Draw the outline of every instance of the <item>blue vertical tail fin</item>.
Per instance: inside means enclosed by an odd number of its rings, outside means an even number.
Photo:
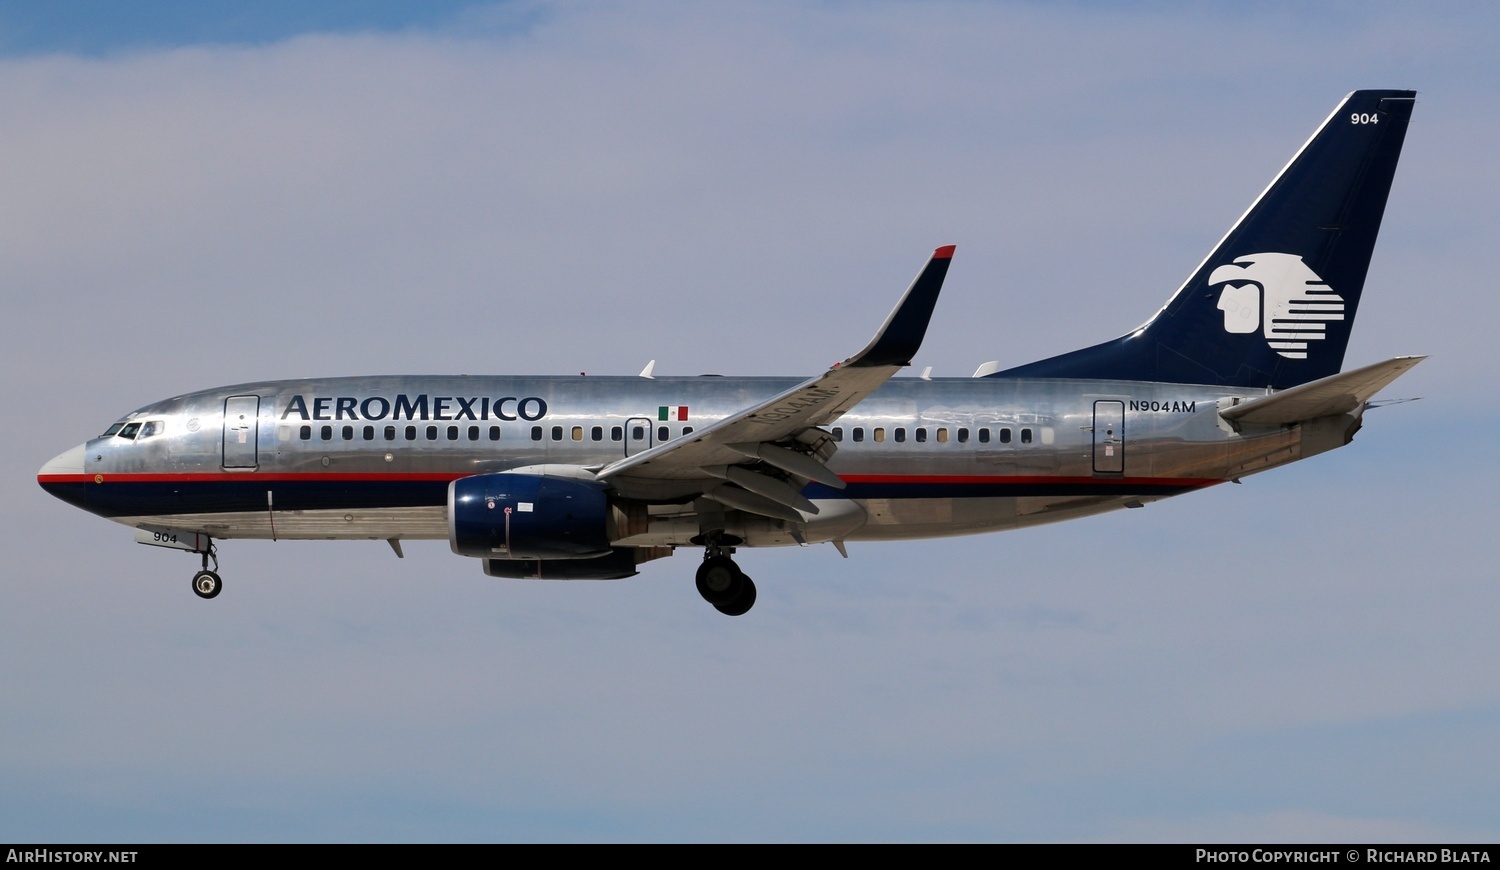
[[[1135,380],[1281,389],[1335,374],[1340,370],[1416,94],[1408,90],[1359,90],[1347,96],[1155,317],[1133,333],[1105,343],[990,375],[994,377],[1039,377]]]

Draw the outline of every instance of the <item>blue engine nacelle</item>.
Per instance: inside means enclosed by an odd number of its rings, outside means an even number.
[[[590,559],[611,554],[608,526],[609,506],[603,484],[564,477],[504,472],[459,478],[449,485],[448,514],[450,546],[456,554],[491,559]]]

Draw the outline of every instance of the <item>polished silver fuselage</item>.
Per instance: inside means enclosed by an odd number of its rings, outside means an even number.
[[[681,438],[798,384],[795,378],[704,378],[392,376],[259,382],[188,394],[146,406],[124,418],[136,437],[99,437],[82,445],[82,474],[53,475],[53,484],[73,484],[66,499],[124,524],[189,530],[219,538],[342,539],[441,539],[449,536],[446,485],[457,477],[541,466],[597,468],[663,442]],[[633,526],[613,543],[633,547],[683,546],[700,533],[706,511],[748,547],[821,541],[921,538],[1008,529],[1128,507],[1253,473],[1345,444],[1359,424],[1358,412],[1298,425],[1237,429],[1218,414],[1237,400],[1266,395],[1267,390],[1121,381],[898,378],[822,429],[837,439],[828,465],[848,486],[841,490],[809,482],[802,492],[822,509],[803,524],[737,511],[662,489],[616,494],[646,506],[650,522]]]
[[[864,540],[927,538],[1015,528],[1132,507],[1304,458],[1349,442],[1374,394],[1423,359],[1407,355],[1346,371],[1341,366],[1415,96],[1405,90],[1360,90],[1347,96],[1153,318],[1125,336],[1012,368],[986,363],[972,379],[894,379],[919,353],[956,248],[937,246],[866,346],[812,378],[651,378],[652,364],[638,377],[373,377],[252,383],[184,395],[142,408],[94,439],[46,462],[37,477],[43,488],[65,501],[136,528],[138,541],[201,555],[193,591],[205,599],[220,594],[215,538],[385,539],[399,556],[402,538],[447,539],[454,553],[481,560],[486,575],[511,578],[610,579],[632,576],[642,564],[691,545],[704,554],[694,576],[698,594],[727,616],[744,615],[756,602],[756,586],[732,558],[737,548]]]

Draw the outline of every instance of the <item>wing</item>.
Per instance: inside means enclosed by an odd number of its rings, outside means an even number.
[[[800,512],[816,515],[819,509],[799,493],[808,480],[843,489],[844,483],[824,465],[836,448],[829,436],[817,428],[833,421],[877,389],[910,361],[921,345],[951,260],[954,245],[937,249],[867,346],[861,351],[823,373],[760,404],[746,408],[694,433],[691,438],[666,443],[606,466],[597,474],[626,496],[648,497],[701,495],[738,509],[799,523],[805,519]]]

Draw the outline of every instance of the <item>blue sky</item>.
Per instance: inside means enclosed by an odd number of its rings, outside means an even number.
[[[108,56],[124,52],[160,50],[189,45],[263,45],[302,35],[437,29],[451,25],[469,9],[481,11],[492,4],[438,0],[421,3],[368,0],[293,2],[277,0],[262,2],[193,2],[189,0],[115,3],[95,0],[60,0],[43,4],[8,0],[0,4],[0,47],[6,54],[22,56],[57,52],[89,56]]]
[[[1496,487],[1492,269],[1500,186],[1494,165],[1497,15],[1488,5],[1275,7],[1252,16],[1200,4],[808,3],[535,3],[515,4],[0,4],[0,265],[8,315],[0,323],[4,405],[16,411],[1,463],[11,555],[0,592],[0,838],[17,841],[660,840],[1249,840],[1493,842],[1500,834],[1500,644],[1491,539]],[[191,558],[134,544],[128,531],[51,499],[34,484],[39,465],[135,407],[192,389],[267,378],[400,372],[633,374],[655,357],[658,374],[811,374],[861,346],[931,249],[954,242],[958,254],[917,366],[960,377],[991,358],[1013,365],[1116,336],[1150,317],[1345,92],[1360,87],[1416,87],[1420,96],[1346,363],[1357,366],[1407,352],[1434,354],[1389,391],[1423,400],[1372,412],[1352,446],[1272,473],[1135,511],[1021,532],[944,541],[745,553],[761,597],[747,618],[724,620],[697,599],[686,553],[618,583],[494,582],[440,542],[410,543],[401,562],[381,543],[225,543],[225,593],[210,604],[190,595]]]

